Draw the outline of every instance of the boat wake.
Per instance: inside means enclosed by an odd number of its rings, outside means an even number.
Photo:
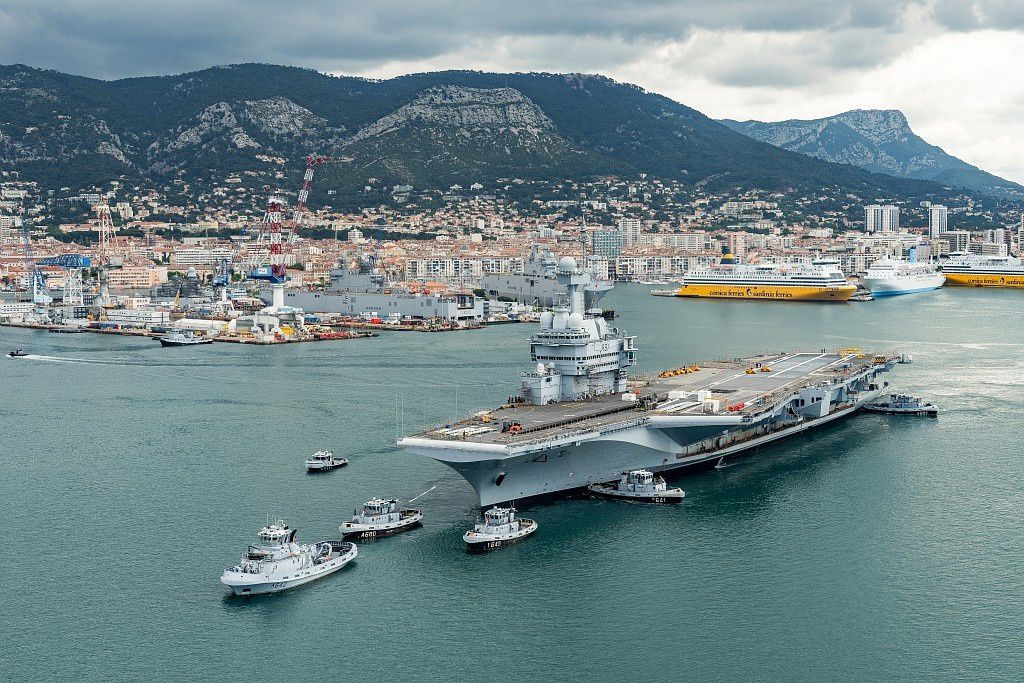
[[[91,359],[66,357],[36,354],[29,354],[20,358],[24,360],[33,360],[45,362],[97,365],[125,365],[129,364],[122,361]]]

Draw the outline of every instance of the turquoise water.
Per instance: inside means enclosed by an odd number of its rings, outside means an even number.
[[[620,314],[616,323],[639,336],[641,371],[762,350],[856,346],[912,352],[917,362],[890,373],[894,388],[924,395],[946,409],[937,420],[863,415],[760,452],[733,467],[675,478],[688,493],[684,505],[660,508],[578,498],[526,507],[541,529],[522,544],[483,556],[466,555],[460,536],[475,518],[472,489],[442,465],[394,450],[394,434],[498,403],[517,389],[517,372],[529,365],[526,324],[449,334],[390,333],[374,339],[262,349],[220,344],[193,349],[162,349],[152,341],[96,335],[58,335],[2,328],[0,350],[23,346],[41,358],[0,360],[0,486],[7,537],[1,557],[5,630],[0,676],[5,679],[298,679],[302,678],[485,679],[815,679],[968,678],[1020,680],[1024,675],[1024,494],[1024,343],[1020,292],[959,289],[843,306],[655,299],[639,287],[619,287],[604,302]],[[360,546],[359,560],[335,576],[281,595],[250,599],[230,598],[217,578],[240,554],[268,515],[283,516],[305,540],[335,537],[338,523],[374,494],[409,498],[437,486],[418,501],[427,516],[422,529]],[[320,476],[306,476],[300,461],[322,447],[350,457],[350,467]]]

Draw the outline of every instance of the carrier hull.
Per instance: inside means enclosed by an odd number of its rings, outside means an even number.
[[[588,432],[577,432],[555,438],[517,445],[484,444],[417,437],[404,438],[398,443],[411,452],[440,461],[460,474],[475,489],[480,507],[582,489],[591,484],[617,479],[624,470],[645,469],[657,472],[680,470],[718,461],[723,458],[759,448],[846,418],[883,394],[889,385],[875,380],[878,373],[886,371],[889,365],[879,365],[865,370],[828,389],[827,410],[814,408],[818,415],[807,413],[798,392],[783,397],[758,415],[730,420],[729,416],[670,415],[656,412]]]

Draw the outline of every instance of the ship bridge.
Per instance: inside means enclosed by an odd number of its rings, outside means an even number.
[[[531,339],[531,359],[537,363],[535,371],[522,374],[522,397],[533,405],[576,401],[624,391],[626,387],[626,369],[635,363],[634,338],[619,333],[596,311],[585,311],[585,289],[592,281],[590,273],[580,268],[572,257],[564,257],[558,262],[557,279],[567,290],[567,300],[542,315],[540,329]]]

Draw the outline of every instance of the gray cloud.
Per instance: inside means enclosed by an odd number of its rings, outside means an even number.
[[[561,0],[359,0],[305,0],[297,4],[270,0],[0,0],[0,63],[20,63],[101,78],[178,73],[217,65],[252,61],[310,67],[325,72],[384,77],[408,72],[449,68],[599,72],[636,83],[722,117],[811,118],[863,106],[899,107],[930,123],[945,147],[973,150],[972,161],[1021,180],[1020,160],[1005,151],[1019,149],[1021,81],[986,74],[1014,66],[1021,50],[1024,10],[1023,0]],[[970,101],[937,108],[933,97],[922,97],[921,81],[928,81],[931,93],[975,93]],[[990,134],[987,142],[976,134],[982,129]],[[981,29],[997,29],[1000,33],[976,34]]]
[[[771,3],[760,0],[627,0],[476,2],[463,0],[379,1],[371,2],[313,0],[288,4],[270,0],[159,0],[82,0],[72,3],[6,0],[0,6],[0,63],[19,62],[104,78],[157,73],[175,73],[216,64],[253,61],[293,64],[328,70],[367,71],[389,62],[422,61],[475,49],[482,62],[488,61],[488,44],[510,38],[533,38],[541,56],[576,43],[627,45],[643,48],[687,39],[697,31],[816,32],[840,39],[845,33],[863,30],[896,33],[908,8],[916,8],[950,29],[966,29],[988,24],[1021,23],[1024,17],[1020,1],[991,0],[968,3],[957,0],[777,0]],[[552,58],[549,69],[574,67]],[[544,38],[557,47],[546,51]]]

